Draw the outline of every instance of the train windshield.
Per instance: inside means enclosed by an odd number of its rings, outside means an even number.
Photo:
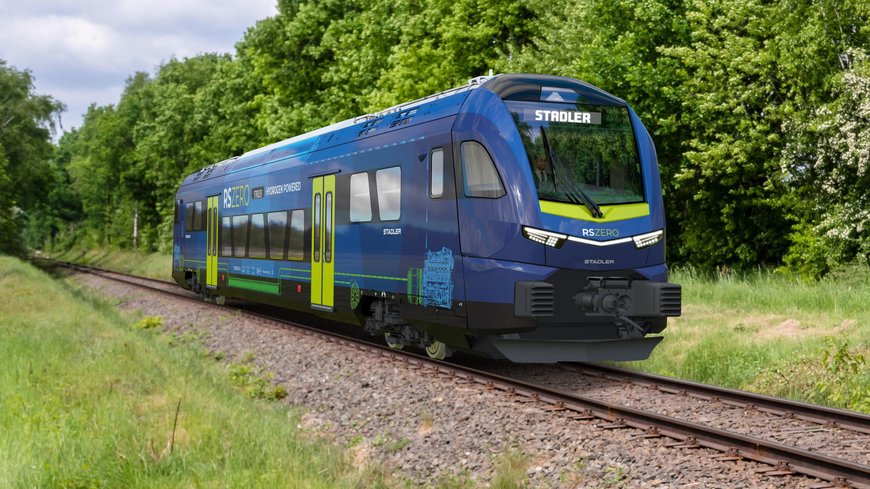
[[[575,103],[544,103],[520,101],[505,101],[517,124],[533,173],[539,198],[545,200],[585,205],[597,215],[597,205],[607,205],[644,202],[644,197],[640,162],[628,110],[622,106],[594,105]]]

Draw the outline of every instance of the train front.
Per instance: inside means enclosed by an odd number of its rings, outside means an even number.
[[[462,236],[463,253],[470,252],[465,269],[469,302],[469,326],[481,340],[478,346],[517,362],[596,361],[645,360],[663,337],[651,335],[664,331],[668,317],[681,315],[681,288],[669,282],[665,254],[665,222],[659,173],[653,142],[641,121],[625,102],[588,84],[569,78],[529,75],[502,75],[491,79],[467,101],[467,115],[456,122],[455,133],[461,139],[484,139],[507,191],[504,198],[467,204],[462,211],[473,213],[480,224],[485,216],[498,221],[505,244],[481,248],[473,236]],[[473,162],[462,160],[467,185]],[[500,234],[495,228],[489,238],[495,242]]]

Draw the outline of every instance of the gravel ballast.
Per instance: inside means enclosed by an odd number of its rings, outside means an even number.
[[[255,363],[269,371],[289,394],[286,401],[304,410],[300,429],[311,436],[325,437],[349,448],[355,461],[379,463],[398,480],[414,485],[434,486],[448,477],[467,479],[485,488],[494,475],[494,468],[507,453],[518,453],[526,463],[530,487],[813,487],[822,483],[818,480],[801,476],[769,477],[762,473],[771,467],[748,461],[716,461],[720,453],[711,450],[667,448],[672,441],[666,438],[644,438],[642,432],[632,429],[603,430],[601,420],[572,420],[571,413],[545,410],[549,406],[476,384],[456,381],[427,369],[411,369],[406,363],[346,345],[329,342],[301,332],[248,319],[229,308],[217,312],[212,305],[159,294],[92,275],[77,274],[71,279],[88,288],[119,301],[119,308],[162,317],[167,334],[191,332],[201,336],[204,348],[225,353],[227,363],[253,356]]]

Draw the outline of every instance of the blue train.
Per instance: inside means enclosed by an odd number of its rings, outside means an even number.
[[[681,286],[669,283],[665,254],[665,221],[655,147],[642,122],[624,101],[575,78],[516,74],[475,78],[465,86],[306,133],[206,167],[186,178],[178,190],[174,226],[173,277],[180,285],[220,303],[228,296],[300,310],[361,326],[393,347],[422,346],[431,357],[443,359],[455,351],[469,351],[518,362],[626,360],[646,359],[660,340],[668,318],[681,314]]]

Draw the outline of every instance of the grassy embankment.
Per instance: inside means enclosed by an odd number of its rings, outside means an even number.
[[[130,487],[342,487],[385,486],[384,477],[375,467],[354,468],[346,450],[302,436],[296,431],[300,413],[283,403],[254,399],[232,386],[226,369],[194,344],[175,341],[148,328],[160,321],[140,321],[137,329],[131,319],[123,319],[110,305],[94,302],[29,266],[8,257],[0,257],[0,323],[3,335],[0,345],[0,487]]]
[[[355,487],[408,487],[414,484],[369,463],[355,464],[353,446],[343,447],[298,431],[302,411],[274,400],[287,394],[269,382],[266,375],[245,361],[223,365],[221,353],[211,354],[198,345],[195,337],[161,334],[159,317],[122,317],[111,303],[93,299],[66,280],[56,281],[35,268],[11,258],[0,256],[0,329],[3,335],[0,345],[0,488],[200,487],[327,488]],[[526,466],[511,449],[495,458],[496,470],[490,487],[503,489],[527,487]],[[165,257],[118,254],[98,260],[94,265],[131,270],[127,265],[160,264],[132,270],[159,277],[168,266]],[[435,487],[444,489],[475,486],[467,476],[447,477]]]
[[[746,275],[726,274],[710,277],[688,270],[680,270],[672,274],[671,280],[683,286],[683,316],[671,321],[664,333],[665,339],[648,361],[629,363],[632,368],[667,375],[866,412],[870,412],[870,272],[864,266],[836,272],[816,283],[805,283],[793,278],[765,271],[759,271]]]
[[[684,316],[672,320],[663,334],[666,338],[648,361],[625,364],[632,368],[682,378],[862,411],[870,413],[870,272],[864,266],[838,272],[816,283],[805,283],[793,278],[764,271],[744,275],[726,274],[707,276],[688,270],[677,270],[672,275],[672,281],[683,285]],[[171,266],[169,256],[98,251],[85,253],[69,252],[58,258],[168,279]]]

